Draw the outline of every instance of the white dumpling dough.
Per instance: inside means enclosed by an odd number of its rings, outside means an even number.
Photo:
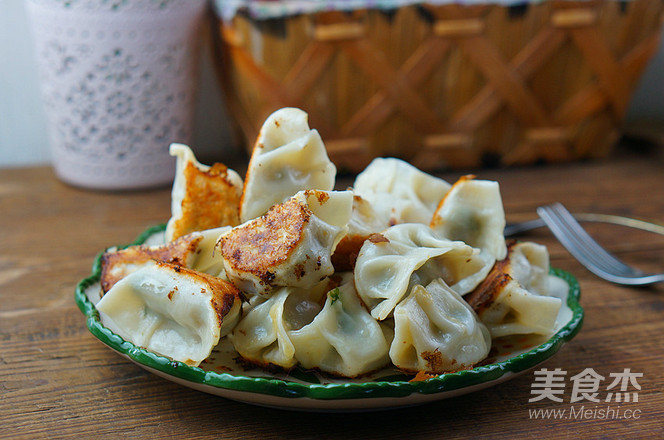
[[[392,336],[391,329],[377,321],[364,307],[355,290],[352,276],[349,272],[340,286],[328,292],[325,304],[310,324],[290,332],[290,337],[295,349],[295,357],[304,368],[316,368],[331,374],[346,377],[355,377],[380,368],[389,363],[388,349]]]
[[[241,302],[238,290],[231,284],[218,278],[171,264],[155,262],[128,275],[115,284],[102,298],[96,306],[101,314],[104,325],[134,345],[192,366],[197,366],[206,358],[222,337],[231,331],[240,316]]]
[[[328,158],[326,149],[318,132],[309,128],[307,120],[309,116],[301,110],[293,108],[283,108],[271,114],[264,123],[256,141],[245,178],[240,208],[240,221],[245,222],[265,214],[271,206],[283,202],[301,190],[319,190],[330,191],[335,187],[336,167]]]
[[[229,337],[239,355],[247,361],[262,366],[275,365],[286,369],[294,367],[297,363],[295,356],[295,348],[290,338],[289,332],[293,329],[297,329],[311,322],[321,309],[321,303],[327,290],[328,281],[324,280],[312,288],[308,289],[301,289],[293,287],[284,287],[276,289],[269,297],[254,296],[244,307],[244,315]]]
[[[501,260],[506,257],[507,250],[504,237],[505,217],[502,200],[498,183],[494,181],[482,180],[476,180],[471,176],[465,176],[455,183],[441,202],[434,214],[430,225],[438,234],[451,240],[459,240],[486,253],[495,260]]]
[[[475,287],[490,268],[486,268],[486,262],[479,255],[479,251],[459,241],[453,241],[439,237],[426,225],[411,223],[396,225],[364,242],[356,261],[355,270],[355,285],[360,296],[376,319],[383,320],[390,316],[393,309],[407,294],[412,284],[427,284],[434,279],[442,278],[450,285],[464,288],[457,293],[463,294]]]
[[[423,223],[428,225],[440,201],[450,188],[450,184],[441,179],[421,171],[405,161],[394,158],[376,158],[357,176],[353,186],[353,192],[370,202],[382,222],[392,225],[400,223]]]
[[[389,363],[388,351],[392,336],[391,328],[376,321],[363,306],[353,287],[352,274],[346,273],[343,277],[335,275],[339,280],[326,279],[309,289],[289,287],[278,288],[270,297],[253,297],[245,307],[245,315],[233,331],[231,339],[236,350],[242,358],[252,363],[263,366],[274,365],[289,369],[298,364],[305,368],[315,368],[337,376],[354,377],[379,369]]]
[[[447,286],[442,280],[438,279],[431,282],[426,288],[421,285],[415,285],[407,298],[396,306],[394,313],[395,333],[389,354],[394,365],[403,370],[414,372],[420,371],[437,374],[469,368],[484,359],[488,355],[491,345],[491,338],[488,330],[477,318],[476,314],[461,296]]]

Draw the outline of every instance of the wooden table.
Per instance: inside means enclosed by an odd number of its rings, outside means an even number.
[[[59,438],[63,437],[138,438],[341,438],[448,438],[452,437],[615,438],[661,438],[664,433],[664,285],[644,289],[620,287],[600,280],[579,265],[545,230],[538,230],[524,237],[548,245],[553,265],[574,273],[580,281],[586,317],[581,333],[542,366],[551,369],[559,368],[567,372],[563,404],[546,399],[529,404],[534,376],[532,371],[500,385],[465,396],[416,407],[379,412],[336,414],[295,412],[256,407],[191,390],[150,374],[111,351],[87,331],[84,318],[72,300],[77,281],[89,274],[94,254],[107,246],[131,241],[148,226],[168,220],[170,189],[123,193],[90,192],[69,187],[58,181],[48,167],[0,170],[0,438]],[[534,218],[536,206],[560,200],[572,211],[618,214],[664,222],[664,161],[662,155],[622,152],[612,159],[598,162],[478,172],[479,177],[500,181],[508,222]],[[638,402],[619,403],[570,402],[572,383],[570,378],[588,368],[607,378],[626,369],[639,374]],[[599,226],[590,228],[598,239],[621,257],[648,270],[664,270],[664,238],[613,226]],[[562,419],[531,417],[534,409],[579,410],[582,405],[593,411],[609,407],[630,419],[616,419],[612,411]],[[443,174],[452,182],[460,173]],[[607,396],[605,381],[599,398]]]

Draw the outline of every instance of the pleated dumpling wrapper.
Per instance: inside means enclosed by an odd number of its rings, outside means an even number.
[[[240,223],[239,216],[239,207],[243,184],[242,178],[233,170],[220,163],[209,166],[199,163],[188,146],[181,144],[170,144],[170,154],[177,157],[176,169],[171,198],[171,217],[168,222],[165,235],[168,242],[192,232],[206,230],[224,226],[234,226]]]
[[[236,350],[244,360],[262,366],[274,365],[288,369],[299,363],[304,368],[317,369],[337,376],[352,377],[368,373],[389,364],[388,350],[392,337],[392,330],[387,325],[378,322],[366,311],[354,289],[351,272],[322,281],[312,288],[304,289],[292,287],[280,287],[269,297],[254,296],[245,307],[244,316],[235,328],[230,337]]]
[[[336,248],[332,256],[332,260],[334,267],[337,272],[344,271],[352,271],[355,265],[355,261],[364,242],[373,234],[381,232],[390,226],[386,221],[382,221],[369,202],[358,195],[354,194],[353,199],[353,205],[351,217],[348,224],[348,232],[342,239]]]
[[[406,299],[397,305],[394,311],[395,334],[389,353],[393,364],[404,371],[439,374],[469,368],[486,358],[491,347],[491,338],[488,329],[478,319],[475,313],[460,295],[446,285],[440,278],[425,286],[415,285]]]
[[[495,261],[505,258],[507,251],[504,235],[506,220],[498,182],[485,180],[477,180],[472,176],[464,176],[457,181],[441,201],[431,220],[430,226],[440,235],[451,240],[459,240],[473,247],[478,248]]]
[[[321,309],[321,303],[327,291],[332,287],[326,279],[307,289],[292,287],[283,287],[275,289],[270,297],[254,296],[244,305],[242,318],[229,336],[238,354],[246,361],[264,367],[274,365],[287,369],[294,367],[297,363],[295,356],[295,348],[289,336],[291,330],[299,328],[311,322],[316,315]]]
[[[428,225],[440,201],[451,187],[446,181],[421,171],[412,165],[402,160],[395,158],[376,158],[357,176],[353,185],[353,191],[371,204],[382,221],[391,225],[402,223],[423,223]]]
[[[372,372],[389,364],[388,352],[393,333],[391,328],[373,318],[365,308],[358,295],[354,286],[352,273],[345,273],[339,286],[328,292],[322,309],[309,324],[292,330],[289,335],[295,350],[295,357],[304,368],[311,369],[315,368],[337,376],[348,377],[355,377]]]
[[[346,234],[352,209],[353,196],[351,191],[325,191],[309,190],[299,192],[284,203],[273,206],[267,214],[236,227],[220,237],[218,245],[228,279],[245,293],[266,295],[275,287],[283,286],[310,287],[334,272],[331,256],[342,237]]]
[[[549,296],[549,257],[546,247],[532,242],[521,242],[508,245],[508,255],[506,259],[497,262],[484,281],[465,298],[477,313],[481,321],[486,324],[493,338],[517,334],[535,334],[549,336],[555,331],[558,313],[562,304],[561,298]]]
[[[221,338],[231,331],[239,319],[241,308],[240,292],[230,283],[215,277],[171,264],[155,262],[132,273],[117,282],[102,298],[96,306],[101,314],[104,325],[123,338],[137,346],[191,366],[197,366],[208,357]]]
[[[456,291],[462,295],[469,286],[465,280],[476,277],[477,273],[485,271],[486,262],[479,257],[479,251],[459,241],[453,241],[439,237],[426,224],[408,223],[393,226],[365,241],[356,260],[355,271],[355,285],[360,296],[375,318],[381,320],[388,318],[395,307],[408,293],[413,283],[425,285],[437,278],[441,278],[454,289],[460,286],[465,289]],[[482,280],[478,279],[475,285]]]
[[[250,160],[245,178],[240,207],[240,218],[242,223],[265,214],[272,205],[281,203],[300,191],[309,189],[329,191],[335,187],[336,167],[328,158],[326,149],[318,132],[309,128],[307,113],[295,108],[284,108],[273,113],[265,121],[259,133]]]
[[[228,226],[190,233],[164,244],[146,245],[136,245],[121,249],[113,248],[108,249],[102,254],[100,283],[102,288],[102,295],[106,293],[113,285],[126,276],[155,261],[170,263],[219,277],[225,278],[223,263],[220,257],[215,258],[214,247],[220,235],[229,230]]]

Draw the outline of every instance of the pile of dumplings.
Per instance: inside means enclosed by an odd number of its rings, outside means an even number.
[[[107,249],[102,258],[101,297],[97,307],[106,326],[138,347],[196,367],[227,337],[243,361],[260,367],[290,369],[298,366],[342,377],[358,377],[391,365],[407,373],[439,374],[471,368],[487,358],[494,338],[511,335],[551,335],[562,300],[549,295],[549,257],[545,247],[531,242],[507,243],[503,234],[505,219],[498,183],[465,176],[452,185],[396,158],[375,158],[347,190],[335,191],[336,170],[317,131],[309,128],[306,112],[288,107],[273,113],[265,122],[258,137],[244,179],[223,164],[202,165],[186,145],[173,144],[169,151],[178,159],[172,193],[172,215],[166,227],[164,243]]]

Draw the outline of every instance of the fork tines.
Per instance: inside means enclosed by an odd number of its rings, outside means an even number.
[[[624,263],[607,251],[590,236],[563,205],[559,203],[540,207],[536,211],[563,246],[581,263],[590,271],[602,278],[615,283],[630,285],[642,285],[660,281],[664,281],[664,274],[654,275],[649,275]]]

